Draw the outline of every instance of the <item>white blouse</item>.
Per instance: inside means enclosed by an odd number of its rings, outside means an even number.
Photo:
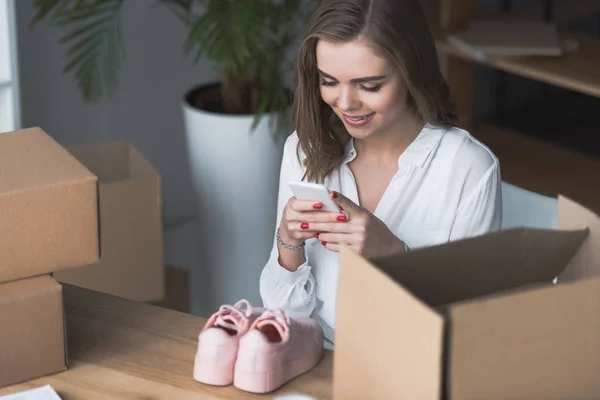
[[[448,129],[425,125],[421,132],[398,159],[398,170],[385,191],[374,213],[392,232],[412,249],[439,244],[483,234],[500,229],[502,216],[500,167],[498,160],[490,150],[464,130],[456,128]],[[278,249],[275,239],[270,257],[262,272],[260,279],[260,292],[265,307],[282,308],[292,317],[311,316],[322,326],[329,341],[334,342],[337,287],[338,283],[339,253],[325,249],[317,239],[309,239],[304,248],[306,262],[293,272],[287,270],[278,263]],[[298,161],[296,154],[298,138],[295,132],[286,140],[280,174],[277,219],[277,225],[282,217],[283,208],[292,195],[287,182],[301,180],[305,169]],[[358,205],[357,188],[351,171],[347,164],[356,157],[352,139],[347,146],[347,153],[342,165],[326,178],[325,185],[331,190],[339,191]]]

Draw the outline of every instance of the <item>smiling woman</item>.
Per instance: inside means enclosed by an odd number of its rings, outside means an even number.
[[[279,223],[270,257],[261,274],[260,289],[265,306],[283,308],[291,315],[312,316],[320,322],[328,339],[333,342],[335,327],[335,308],[339,262],[338,252],[343,244],[369,259],[486,233],[500,228],[501,214],[500,171],[498,161],[493,153],[464,130],[457,127],[455,110],[448,87],[440,71],[435,45],[418,0],[324,0],[309,23],[307,35],[299,51],[294,110],[296,130],[287,141],[281,167],[278,206]],[[345,214],[324,211],[318,202],[293,198],[288,182],[300,180],[322,183],[332,192],[332,197]]]

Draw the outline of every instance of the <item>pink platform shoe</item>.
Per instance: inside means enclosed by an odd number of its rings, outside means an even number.
[[[237,356],[239,340],[248,330],[254,320],[259,317],[264,310],[263,308],[255,308],[246,300],[241,300],[233,305],[224,305],[210,317],[199,335],[197,352],[195,358],[193,377],[196,381],[207,384],[221,386],[233,384],[234,368]]]
[[[234,386],[242,390],[255,393],[268,393],[278,388],[287,382],[307,372],[317,365],[323,354],[324,335],[320,326],[312,318],[288,318],[282,310],[266,310],[252,325],[249,330],[240,340],[234,376]]]

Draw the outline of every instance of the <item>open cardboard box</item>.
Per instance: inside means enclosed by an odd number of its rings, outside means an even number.
[[[162,227],[162,211],[161,180],[159,175],[143,154],[130,142],[126,140],[109,141],[72,146],[67,148],[77,159],[98,177],[99,188],[100,240],[102,256],[99,262],[68,270],[58,271],[53,275],[58,281],[138,301],[163,301],[165,294],[165,269]]]
[[[334,360],[334,399],[449,399],[453,400],[474,399],[594,399],[600,397],[600,277],[600,219],[590,211],[561,196],[558,200],[558,230],[518,228],[369,261],[347,249],[342,249],[339,283]]]

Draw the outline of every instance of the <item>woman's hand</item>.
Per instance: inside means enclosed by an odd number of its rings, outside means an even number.
[[[318,232],[318,238],[327,249],[338,252],[343,244],[347,245],[366,258],[380,257],[404,251],[405,247],[404,243],[390,231],[384,223],[367,210],[357,205],[344,196],[337,192],[332,192],[331,197],[348,215],[348,220],[340,218],[330,222],[316,222],[310,225],[310,230]]]
[[[283,211],[280,224],[280,238],[286,244],[294,246],[299,246],[307,239],[316,237],[319,232],[312,228],[318,223],[321,224],[338,221],[340,214],[336,213],[321,211],[322,204],[317,201],[300,200],[295,197],[291,197],[288,201]]]

